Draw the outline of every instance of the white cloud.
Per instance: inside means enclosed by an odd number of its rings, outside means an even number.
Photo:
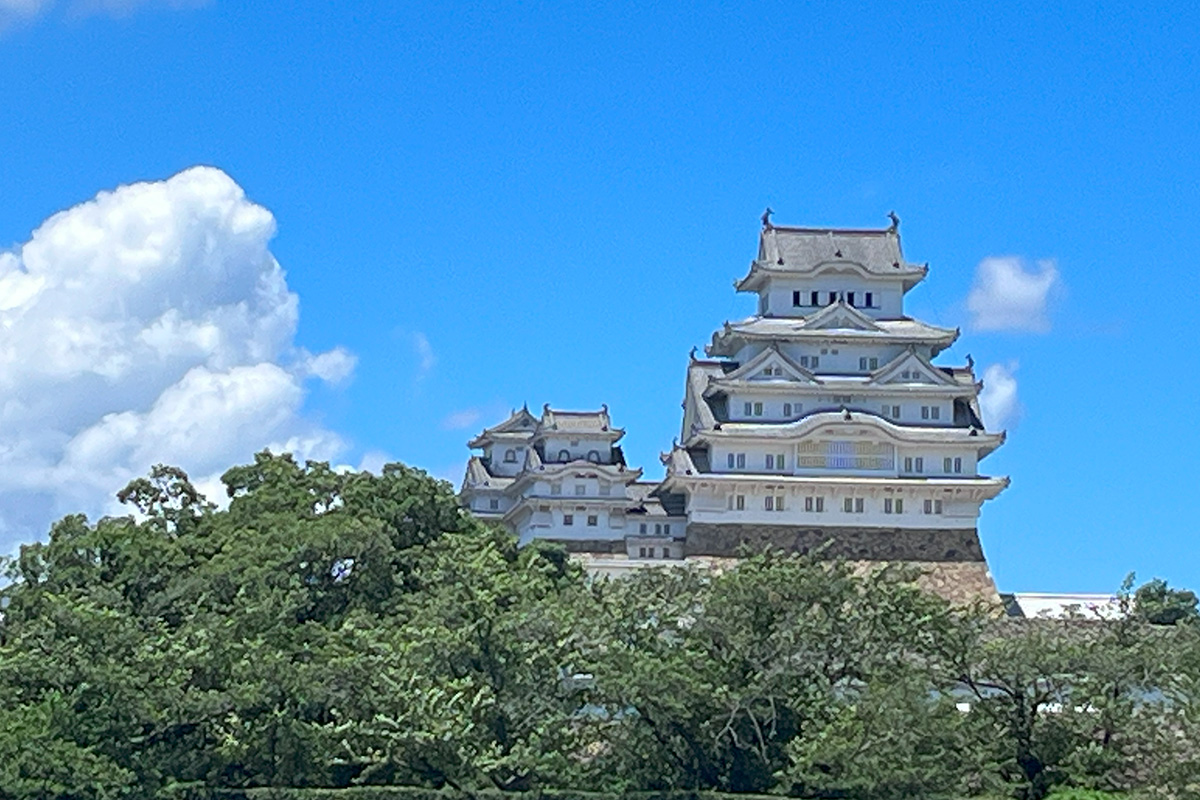
[[[304,351],[304,357],[301,363],[303,370],[307,374],[332,384],[340,384],[350,378],[357,364],[357,357],[342,347],[337,347],[329,351],[314,356]]]
[[[479,409],[473,408],[463,410],[454,412],[446,416],[441,423],[444,430],[463,430],[471,427],[482,417],[482,413]]]
[[[41,536],[52,518],[68,511],[112,512],[112,493],[157,462],[180,465],[208,489],[223,470],[265,447],[296,452],[301,457],[331,459],[346,449],[341,438],[303,416],[306,379],[338,383],[353,372],[355,357],[341,348],[314,355],[293,345],[299,316],[297,300],[268,247],[276,222],[268,210],[249,201],[240,187],[220,170],[198,166],[166,180],[124,186],[50,217],[13,253],[0,255],[0,518],[0,553],[10,551],[17,541]]]
[[[418,359],[417,381],[423,380],[432,370],[438,361],[429,340],[423,332],[415,332],[413,336],[413,346]]]
[[[1015,376],[1018,366],[1017,361],[1006,364],[992,364],[984,370],[983,377],[984,386],[979,396],[980,408],[986,428],[992,431],[998,431],[1015,422],[1020,417],[1021,409],[1018,397],[1018,384]]]
[[[975,281],[967,299],[967,306],[972,316],[971,327],[980,331],[997,330],[1047,332],[1050,328],[1047,307],[1052,294],[1060,285],[1060,277],[1054,262],[1050,260],[1037,261],[1036,268],[1029,269],[1022,259],[1015,257],[989,257],[982,260],[976,270]]]
[[[62,6],[66,16],[76,18],[99,15],[118,17],[126,16],[143,7],[160,7],[175,10],[180,10],[199,7],[207,4],[208,0],[67,0],[61,4],[57,3],[53,0],[0,0],[0,27],[10,23],[31,20],[43,14],[48,14],[58,5]]]

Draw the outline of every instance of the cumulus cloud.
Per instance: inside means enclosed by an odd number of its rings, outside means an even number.
[[[264,447],[327,460],[346,449],[341,437],[304,417],[305,381],[343,382],[353,373],[355,357],[341,348],[314,355],[294,345],[299,306],[268,246],[276,225],[270,211],[248,200],[240,187],[220,170],[198,166],[166,180],[124,186],[50,217],[15,251],[0,255],[0,518],[0,553],[41,534],[52,517],[74,510],[95,514],[114,510],[112,493],[156,462],[178,464],[211,489],[219,472]]]
[[[987,430],[996,431],[1001,430],[1018,419],[1021,409],[1018,397],[1018,385],[1015,375],[1018,365],[1015,361],[1007,364],[994,364],[985,369],[983,375],[983,388],[979,396],[980,409]]]
[[[971,327],[976,330],[1046,332],[1051,328],[1046,308],[1053,293],[1060,285],[1060,277],[1054,261],[1048,260],[1039,261],[1031,269],[1022,259],[1015,257],[989,257],[982,260],[977,268],[974,282],[967,299],[967,307],[972,316]]]

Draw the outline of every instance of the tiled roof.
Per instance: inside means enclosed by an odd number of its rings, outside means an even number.
[[[539,426],[539,433],[544,433],[552,431],[559,432],[584,433],[601,433],[620,432],[621,429],[614,429],[606,405],[598,411],[577,412],[553,410],[548,404],[544,407]]]
[[[822,264],[842,262],[857,264],[871,273],[887,275],[924,272],[924,267],[906,262],[902,252],[898,230],[894,228],[856,230],[848,229],[771,226],[761,230],[758,262],[773,270],[806,271]]]

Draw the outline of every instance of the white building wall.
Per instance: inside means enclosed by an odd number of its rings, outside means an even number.
[[[588,459],[589,454],[594,454],[598,459],[597,463],[612,463],[612,444],[610,438],[590,437],[583,435],[572,436],[568,435],[560,436],[546,436],[543,441],[544,460],[548,462],[562,462],[561,452],[565,450],[571,456],[569,460]]]
[[[724,487],[694,494],[689,505],[689,522],[772,525],[870,527],[926,529],[975,527],[981,502],[970,498],[968,490],[941,488],[927,485],[890,489],[875,487],[821,487],[773,486],[765,481],[751,486]],[[783,497],[783,510],[778,510],[778,499]],[[846,498],[851,500],[851,511],[846,511]],[[925,503],[928,499],[930,506],[927,514]]]
[[[797,317],[808,316],[831,304],[830,292],[850,302],[849,293],[854,292],[854,306],[869,317],[885,319],[902,316],[903,293],[901,280],[867,279],[855,272],[845,273],[828,272],[819,276],[807,278],[781,278],[771,279],[760,293],[760,307],[764,309],[762,313],[780,317]],[[794,294],[800,292],[801,306],[794,305]],[[818,302],[815,306],[811,304],[813,290],[818,293]],[[871,307],[866,306],[866,294],[871,293]]]

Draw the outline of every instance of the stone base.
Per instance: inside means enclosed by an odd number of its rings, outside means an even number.
[[[915,529],[840,527],[810,528],[780,525],[690,523],[687,529],[684,556],[736,557],[746,550],[753,552],[771,549],[800,553],[818,553],[824,558],[871,561],[955,562],[984,562],[984,555],[975,529]]]

